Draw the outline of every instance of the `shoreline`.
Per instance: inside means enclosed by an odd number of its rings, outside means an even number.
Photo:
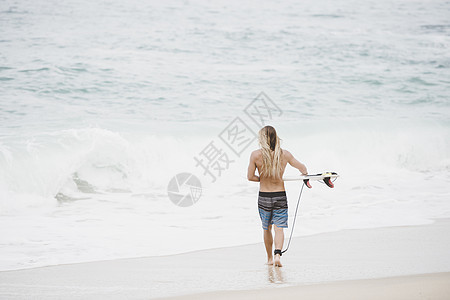
[[[265,265],[265,250],[262,243],[231,247],[203,250],[173,255],[155,257],[129,258],[81,263],[58,265],[0,272],[0,298],[27,299],[34,295],[47,299],[95,299],[99,298],[118,299],[144,299],[211,293],[227,293],[233,291],[279,289],[302,286],[330,284],[337,281],[344,282],[382,278],[395,278],[421,274],[440,273],[450,272],[450,238],[448,234],[450,227],[450,219],[436,219],[434,223],[426,225],[388,227],[372,229],[353,229],[293,238],[290,248],[282,257],[283,268],[276,268]]]
[[[374,300],[385,299],[400,299],[417,300],[422,299],[447,300],[450,293],[450,272],[443,273],[431,273],[402,276],[379,278],[337,281],[309,284],[278,288],[267,288],[252,290],[226,291],[219,291],[170,297],[157,298],[161,300],[171,300],[218,299],[234,299],[238,300],[245,299],[254,299],[269,300],[275,297],[281,297],[284,299],[298,299],[302,298],[310,300],[323,300],[332,298],[337,300],[358,299]]]
[[[258,243],[253,243],[225,246],[221,246],[203,249],[191,250],[184,252],[180,252],[161,255],[153,255],[135,256],[125,257],[109,258],[101,260],[97,259],[77,261],[54,264],[27,267],[10,269],[0,269],[0,273],[37,269],[51,267],[74,265],[101,262],[110,262],[124,260],[126,260],[156,258],[169,258],[174,256],[191,254],[205,251],[224,250],[239,247],[256,246],[260,247],[263,242],[256,242]],[[349,231],[372,230],[395,228],[407,228],[414,227],[429,226],[441,220],[450,220],[450,218],[432,218],[432,223],[428,223],[407,225],[397,225],[376,227],[360,228],[338,229],[340,230],[322,232],[309,234],[301,236],[293,236],[291,240],[300,239],[331,234],[335,234],[341,232]],[[287,245],[290,231],[285,232],[285,245]]]

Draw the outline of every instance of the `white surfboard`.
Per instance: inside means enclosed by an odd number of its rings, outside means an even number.
[[[283,177],[284,182],[285,181],[298,181],[303,180],[305,184],[306,184],[308,188],[311,188],[311,185],[309,184],[309,180],[323,180],[326,185],[332,188],[334,187],[334,186],[331,180],[332,179],[338,178],[339,176],[337,173],[333,172],[325,172],[320,174],[306,175],[287,176]]]
[[[325,172],[325,173],[310,175],[303,175],[287,176],[283,177],[283,180],[286,181],[298,181],[307,179],[312,180],[322,180],[327,177],[332,178],[338,178],[339,176],[337,173],[333,172]]]

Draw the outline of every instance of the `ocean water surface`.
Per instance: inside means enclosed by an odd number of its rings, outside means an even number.
[[[237,117],[254,133],[260,127],[243,111],[263,91],[279,109],[265,122],[275,126],[286,148],[308,167],[310,173],[336,171],[341,175],[334,190],[315,182],[312,190],[304,190],[294,237],[349,228],[367,228],[431,223],[433,219],[450,217],[450,22],[450,1],[328,1],[204,1],[47,1],[5,0],[0,6],[0,271],[74,262],[178,253],[201,249],[261,242],[261,228],[256,206],[258,186],[246,180],[248,157],[258,146],[256,140],[250,139],[247,147],[236,155],[220,138]],[[167,191],[169,182],[177,173],[194,173],[202,183],[201,198],[191,207],[178,207],[170,201]],[[196,162],[211,142],[229,158],[229,164],[214,180]],[[286,186],[289,201],[291,225],[300,186],[299,182],[288,182]]]

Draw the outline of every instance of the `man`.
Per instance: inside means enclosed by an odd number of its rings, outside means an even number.
[[[281,260],[281,252],[284,241],[284,235],[283,228],[288,228],[288,210],[287,199],[283,180],[282,179],[287,163],[296,168],[305,176],[307,172],[305,165],[296,160],[289,151],[281,149],[280,144],[280,140],[275,130],[272,126],[265,126],[259,132],[259,144],[261,149],[253,151],[251,154],[247,177],[249,181],[260,182],[260,187],[258,201],[258,207],[263,229],[263,236],[268,259],[267,264],[282,267]],[[272,235],[272,224],[275,232],[275,241]],[[275,245],[274,255],[272,255],[272,248],[273,242]],[[259,176],[254,175],[257,168]]]

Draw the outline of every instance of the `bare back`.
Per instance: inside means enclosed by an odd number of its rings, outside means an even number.
[[[248,179],[251,181],[260,181],[260,192],[266,192],[285,191],[284,181],[280,177],[280,179],[262,176],[256,176],[255,172],[257,168],[259,174],[261,174],[262,167],[263,161],[261,150],[256,150],[251,153],[250,162],[248,170]],[[303,174],[307,174],[306,168],[303,164],[296,160],[290,152],[286,150],[282,150],[281,156],[282,176],[288,163],[299,170]]]
[[[260,174],[260,191],[265,192],[284,191],[285,189],[284,182],[281,178],[279,179],[262,176]],[[255,163],[258,170],[258,173],[261,174],[263,160],[261,150],[256,150],[257,152]],[[282,169],[282,173],[283,175],[287,164],[287,160],[285,158],[285,151],[282,151],[281,160]]]

